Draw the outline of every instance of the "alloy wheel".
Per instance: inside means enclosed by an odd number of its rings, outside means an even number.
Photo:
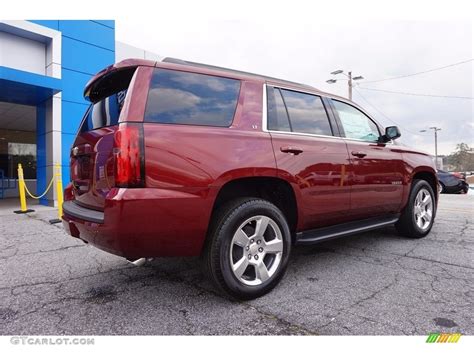
[[[418,227],[423,231],[427,230],[429,228],[431,221],[433,217],[433,200],[428,190],[422,187],[417,194],[414,203],[414,215],[415,221]]]
[[[262,284],[271,279],[277,270],[281,262],[283,254],[283,240],[281,231],[277,223],[272,219],[266,216],[258,215],[248,219],[239,226],[232,239],[230,249],[230,254],[231,268],[235,277],[243,284],[252,286]]]

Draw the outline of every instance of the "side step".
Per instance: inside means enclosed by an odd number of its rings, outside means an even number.
[[[340,237],[364,232],[376,229],[393,224],[398,221],[400,215],[396,214],[397,215],[392,215],[367,219],[359,221],[350,222],[328,227],[324,227],[306,231],[300,232],[296,234],[296,244],[303,245],[312,244]]]

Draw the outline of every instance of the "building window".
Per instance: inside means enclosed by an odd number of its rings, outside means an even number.
[[[36,171],[37,167],[36,160],[36,143],[35,145],[36,136],[35,132],[31,132],[12,130],[4,130],[0,129],[0,170],[3,170],[5,178],[18,178],[17,170],[18,164],[21,163],[24,173],[24,179],[36,179]]]

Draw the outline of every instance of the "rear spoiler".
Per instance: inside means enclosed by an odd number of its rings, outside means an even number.
[[[84,89],[83,95],[85,99],[92,102],[96,101],[97,88],[101,82],[109,76],[109,75],[118,71],[137,68],[139,66],[147,66],[152,67],[156,66],[157,62],[148,60],[140,59],[127,59],[109,66],[99,72],[90,79],[87,83]]]

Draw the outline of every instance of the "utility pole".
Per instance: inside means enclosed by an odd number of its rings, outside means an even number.
[[[352,100],[352,85],[353,87],[352,80],[352,73],[350,70],[348,73],[348,96],[349,100],[353,101]]]
[[[346,80],[348,83],[348,97],[352,102],[352,97],[353,81],[365,79],[361,76],[352,77],[352,71],[350,71],[346,74],[343,70],[337,70],[330,73],[330,74],[334,75],[341,74],[345,75],[348,79],[330,79],[326,81],[327,83],[332,84],[333,84],[340,80]]]
[[[431,128],[434,132],[435,144],[435,167],[438,168],[438,156],[437,139],[437,132],[441,130],[441,128],[434,126],[433,127],[429,127],[430,130]],[[420,132],[426,132],[426,130],[420,130]]]

